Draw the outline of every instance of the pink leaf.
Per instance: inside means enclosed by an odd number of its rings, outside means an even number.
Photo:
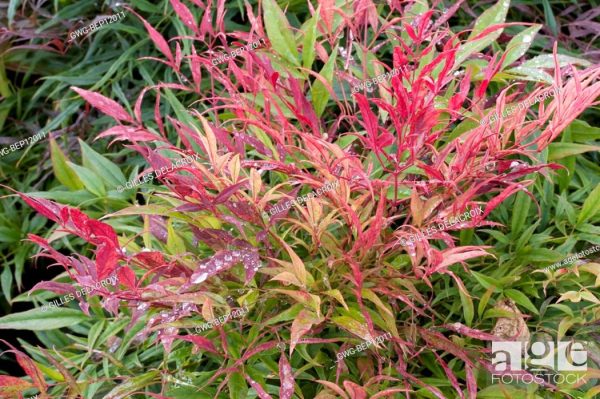
[[[347,380],[343,382],[344,387],[349,394],[350,398],[353,399],[367,399],[367,393],[364,388],[350,381]]]
[[[179,339],[193,343],[195,348],[195,352],[199,348],[212,353],[218,354],[218,352],[211,341],[209,339],[199,336],[195,335],[179,336],[179,335],[174,337]]]
[[[110,116],[119,121],[124,121],[133,123],[133,120],[123,107],[113,100],[106,97],[100,94],[82,89],[72,86],[71,88],[75,91],[89,103],[93,106],[105,114]]]
[[[434,268],[433,270],[428,272],[428,274],[441,271],[447,267],[456,263],[465,261],[465,260],[481,256],[491,255],[489,253],[481,249],[475,249],[471,251],[468,250],[476,247],[463,247],[453,248],[446,250],[442,252],[443,258]]]
[[[197,284],[201,283],[210,277],[228,269],[240,262],[243,263],[246,273],[246,281],[249,281],[254,275],[260,266],[260,258],[255,250],[236,250],[232,251],[228,250],[219,251],[210,258],[201,262],[199,266],[190,278],[192,283]]]
[[[262,387],[259,383],[255,381],[246,374],[244,372],[244,376],[248,382],[255,390],[257,394],[260,399],[272,399],[272,398]]]
[[[194,17],[190,10],[183,3],[178,0],[170,0],[172,6],[175,11],[184,24],[190,28],[196,33],[200,33],[199,32],[198,28],[194,20]]]
[[[71,284],[57,282],[51,281],[43,281],[36,284],[30,291],[31,292],[38,290],[49,290],[54,292],[58,294],[64,294],[71,293],[75,294],[76,290]]]
[[[292,324],[291,331],[290,354],[292,353],[294,348],[297,344],[301,337],[307,333],[311,329],[312,325],[319,322],[318,318],[313,312],[303,309],[294,320]]]
[[[462,324],[457,322],[452,324],[443,325],[442,327],[452,330],[460,334],[473,338],[480,340],[484,340],[491,341],[497,340],[497,336],[478,330],[470,328]]]
[[[464,395],[461,388],[455,375],[444,360],[435,352],[433,352],[434,356],[438,359],[438,363],[443,369],[451,384],[457,392],[460,398],[464,399]]]
[[[151,141],[162,140],[162,138],[155,135],[143,129],[132,127],[121,126],[117,126],[107,130],[103,132],[97,136],[96,140],[105,137],[110,136],[114,136],[118,137],[113,141],[123,141],[127,140],[132,142],[139,141]]]
[[[467,388],[469,395],[469,399],[476,399],[477,395],[477,382],[473,372],[473,368],[469,366],[466,366],[465,369],[466,372]]]
[[[150,36],[150,38],[159,50],[166,56],[170,63],[174,62],[173,54],[172,53],[167,42],[161,34],[154,28],[143,18],[132,10],[128,8],[131,12],[135,14],[143,23]]]
[[[271,341],[259,345],[252,349],[247,350],[242,357],[241,360],[244,361],[257,354],[271,349],[277,346],[278,343],[275,341]]]
[[[279,398],[282,399],[291,399],[293,395],[294,391],[295,380],[293,374],[291,366],[284,353],[282,353],[280,357],[279,364],[280,374],[279,372],[281,384]]]
[[[317,380],[315,381],[323,385],[324,385],[335,392],[341,397],[345,399],[348,399],[348,395],[337,385],[331,382],[324,380]]]

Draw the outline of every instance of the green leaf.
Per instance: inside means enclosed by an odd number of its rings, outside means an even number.
[[[175,231],[172,225],[172,219],[169,219],[167,230],[168,235],[167,238],[167,248],[173,255],[185,253],[185,244],[183,240]]]
[[[305,307],[301,304],[295,304],[295,305],[271,318],[265,322],[265,325],[269,325],[291,320],[295,319],[303,308]]]
[[[373,338],[370,333],[368,328],[366,324],[348,316],[340,316],[336,317],[332,317],[331,321],[347,331],[360,337],[364,340],[369,340]]]
[[[325,109],[330,97],[330,93],[325,84],[320,81],[317,78],[312,86],[311,93],[312,102],[317,116],[321,116]],[[322,77],[331,85],[333,79],[333,75],[337,51],[337,46],[330,56],[329,59],[320,72],[320,76]]]
[[[516,240],[515,248],[517,252],[526,247],[526,246],[530,241],[533,235],[539,224],[537,219],[536,222],[527,227],[520,235],[518,234],[513,234],[513,240]]]
[[[581,318],[565,317],[560,321],[557,332],[557,341],[560,341],[565,335],[568,330],[574,325],[578,323],[586,323]]]
[[[129,377],[127,378],[105,396],[104,395],[104,399],[123,399],[127,397],[137,391],[139,391],[148,386],[154,382],[158,382],[158,378],[160,374],[160,372],[156,370],[153,370],[144,374],[133,377]]]
[[[472,274],[475,278],[483,287],[487,289],[494,286],[499,288],[501,289],[503,288],[503,284],[501,284],[501,281],[495,279],[484,274],[473,271],[471,271]]]
[[[554,54],[542,54],[524,62],[524,63],[519,66],[526,68],[534,68],[538,69],[555,68]],[[567,66],[571,64],[579,65],[585,67],[592,65],[590,62],[584,59],[579,58],[565,55],[559,53],[557,56],[560,68]]]
[[[510,65],[524,55],[529,48],[533,42],[533,39],[539,30],[541,29],[542,25],[537,24],[533,26],[524,30],[524,31],[513,37],[506,47],[506,55],[504,61],[500,70],[502,70],[506,67]]]
[[[473,321],[474,313],[474,307],[473,302],[471,298],[466,291],[465,287],[459,287],[459,292],[461,303],[463,308],[463,312],[467,326],[471,326]]]
[[[558,37],[558,30],[556,20],[552,10],[552,8],[549,1],[547,0],[542,0],[542,1],[546,23],[550,28],[555,38]]]
[[[510,3],[508,0],[501,0],[493,6],[484,11],[476,21],[472,32],[467,41],[460,46],[457,52],[454,68],[458,68],[470,55],[487,47],[499,37],[503,30],[504,29],[498,29],[476,40],[473,39],[490,26],[503,23],[505,20]]]
[[[527,248],[520,252],[518,257],[519,261],[528,262],[540,263],[555,262],[563,258],[563,255],[555,251],[548,249],[542,248],[538,248],[530,249],[532,248]]]
[[[505,295],[516,302],[518,304],[524,307],[539,316],[539,311],[526,295],[521,292],[514,289],[506,289],[504,292]]]
[[[263,0],[263,18],[268,37],[274,50],[284,58],[296,66],[299,66],[298,54],[293,34],[285,16],[275,0]]]
[[[245,399],[247,396],[249,390],[245,379],[242,374],[238,372],[234,372],[229,375],[228,385],[229,391],[229,395],[230,399]]]
[[[98,197],[102,197],[106,196],[106,191],[104,185],[98,175],[88,169],[70,162],[66,162],[75,172],[87,190]]]
[[[523,398],[530,397],[534,398],[534,396],[529,395],[526,389],[516,387],[511,385],[499,384],[488,386],[477,393],[477,399],[495,399],[518,398]]]
[[[406,186],[402,185],[398,185],[396,192],[394,189],[394,185],[390,185],[386,193],[386,198],[390,200],[401,199],[409,198],[411,194],[411,189]]]
[[[59,328],[73,326],[89,318],[85,314],[78,310],[66,308],[56,308],[54,307],[42,312],[42,308],[37,308],[18,313],[13,313],[0,318],[0,329],[30,330],[37,331],[53,330]]]
[[[5,265],[3,270],[0,276],[0,284],[2,288],[2,291],[8,302],[11,302],[12,298],[12,292],[11,294],[12,289],[13,277],[11,269],[8,265]]]
[[[8,25],[12,25],[14,20],[14,17],[16,13],[16,10],[20,2],[20,0],[10,0],[8,4],[8,9],[7,13],[8,19]]]
[[[481,318],[486,307],[492,294],[496,291],[496,287],[494,286],[490,286],[492,287],[489,287],[481,298],[478,307],[478,314],[480,318]]]
[[[585,201],[582,207],[577,220],[577,225],[579,225],[595,217],[595,216],[600,210],[600,184],[598,184]]]
[[[569,316],[574,318],[575,316],[572,309],[568,306],[564,304],[560,303],[558,304],[552,304],[548,305],[548,308],[554,308],[558,309]]]
[[[103,179],[109,186],[114,188],[125,183],[126,179],[120,169],[112,162],[94,150],[83,141],[79,139],[79,143],[81,147],[83,166],[93,171]]]
[[[0,225],[0,242],[9,243],[14,243],[20,241],[21,237],[21,233],[19,229]]]
[[[523,192],[519,192],[515,197],[513,209],[511,225],[513,237],[518,237],[518,233],[522,230],[525,225],[529,211],[531,203],[531,199]]]
[[[315,57],[315,45],[317,34],[317,21],[320,14],[320,5],[315,13],[315,14],[308,22],[305,26],[305,34],[303,42],[302,59],[304,68],[310,69],[314,61]]]
[[[557,175],[557,180],[560,192],[565,192],[568,188],[571,181],[575,176],[576,156],[569,156],[557,161],[558,163],[566,167],[566,169],[560,169],[556,171]],[[572,142],[572,134],[571,134],[573,123],[566,128],[561,136],[560,142],[564,143]],[[549,154],[549,150],[547,149],[547,150]]]
[[[579,120],[574,120],[569,126],[571,131],[572,141],[577,142],[585,142],[597,140],[600,140],[600,127],[596,127],[590,126],[587,122]]]
[[[554,80],[552,76],[546,72],[540,69],[534,68],[529,68],[521,66],[505,70],[504,72],[508,74],[515,74],[513,78],[509,75],[506,77],[512,79],[517,78],[537,82],[543,82],[551,85],[554,84]]]
[[[59,182],[71,190],[75,191],[83,189],[84,185],[73,170],[67,165],[68,159],[57,144],[54,139],[50,138],[50,146],[51,160],[54,173]]]
[[[589,145],[563,142],[558,143],[551,143],[549,146],[549,150],[548,161],[553,161],[564,158],[568,156],[575,155],[586,152],[593,151],[600,151],[600,146]]]
[[[479,16],[475,22],[473,29],[468,39],[471,39],[475,37],[485,30],[493,25],[504,23],[506,18],[507,13],[510,5],[510,1],[506,0],[499,0],[494,6],[490,7]],[[498,32],[498,37],[500,34]]]

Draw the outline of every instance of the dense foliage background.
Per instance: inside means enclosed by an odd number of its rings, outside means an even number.
[[[18,2],[0,3],[0,104],[1,147],[41,133],[44,139],[0,156],[3,196],[0,200],[1,309],[0,397],[95,398],[147,397],[314,398],[454,397],[503,398],[592,398],[599,394],[600,251],[560,268],[543,269],[600,243],[600,132],[596,100],[599,94],[598,3],[523,2],[299,1],[132,1],[127,4],[88,1]],[[524,340],[536,335],[589,342],[586,383],[576,385],[498,384],[491,381],[489,341],[515,335]],[[341,353],[387,332],[393,338],[337,362]],[[119,11],[126,16],[71,41],[72,33]],[[119,284],[82,295],[81,290],[116,275]],[[249,312],[207,329],[205,324],[243,308]],[[447,220],[480,207],[484,211],[454,224]],[[215,59],[256,41],[261,41],[225,61]],[[153,179],[129,189],[126,183],[154,172]],[[168,173],[165,169],[187,156],[194,160]],[[552,86],[561,88],[558,94],[544,96]],[[383,75],[395,68],[403,72],[393,77]],[[305,197],[286,210],[288,200]],[[494,111],[505,117],[492,123]]]

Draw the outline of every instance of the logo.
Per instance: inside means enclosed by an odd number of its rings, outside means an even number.
[[[533,341],[528,347],[526,342],[516,341],[492,341],[492,382],[501,382],[505,384],[515,383],[538,384],[546,382],[554,385],[561,384],[580,384],[584,377],[583,372],[587,370],[587,352],[584,348],[585,342],[575,341]]]

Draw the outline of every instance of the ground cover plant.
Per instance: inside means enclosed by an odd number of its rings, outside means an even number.
[[[511,2],[490,3],[470,27],[456,31],[448,23],[461,6],[411,2],[331,1],[283,4],[271,0],[240,4],[172,0],[159,9],[141,2],[124,8],[132,22],[131,35],[143,31],[154,51],[127,63],[132,76],[142,76],[143,86],[114,89],[111,97],[83,84],[71,84],[69,92],[85,101],[85,117],[102,128],[81,136],[75,149],[50,141],[51,165],[58,184],[35,194],[16,187],[10,200],[23,202],[52,223],[41,225],[27,239],[65,272],[15,299],[34,303],[34,309],[0,318],[0,328],[35,330],[42,345],[6,346],[27,376],[0,376],[0,396],[78,397],[383,398],[593,397],[598,394],[600,354],[598,343],[600,264],[594,261],[545,270],[570,255],[599,244],[600,188],[598,130],[577,118],[598,104],[600,66],[535,41],[541,25],[505,23]],[[492,379],[490,342],[505,338],[525,341],[537,334],[586,342],[587,366],[577,383],[506,384]],[[532,45],[539,55],[527,56]]]

